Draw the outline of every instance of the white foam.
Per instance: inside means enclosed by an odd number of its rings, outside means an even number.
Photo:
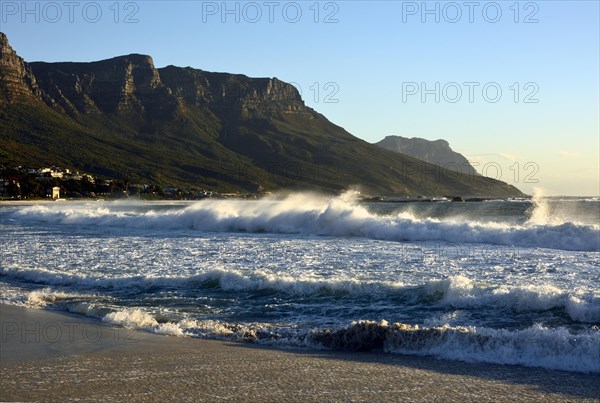
[[[161,334],[183,337],[188,336],[250,342],[273,345],[303,347],[319,347],[368,351],[381,349],[390,353],[427,355],[461,361],[522,365],[577,372],[600,372],[600,331],[596,326],[576,333],[562,327],[552,329],[538,324],[521,330],[495,329],[480,327],[451,326],[447,324],[428,327],[398,323],[390,324],[385,319],[379,322],[363,321],[354,322],[348,327],[335,330],[315,330],[277,326],[266,323],[230,323],[214,320],[197,320],[193,319],[169,320],[159,323],[156,316],[140,308],[124,308],[106,314],[102,320],[106,323]],[[38,292],[36,296],[46,295]]]
[[[207,231],[294,233],[350,237],[365,237],[375,239],[395,241],[439,241],[539,247],[580,251],[600,251],[600,229],[595,226],[576,224],[569,222],[558,224],[537,224],[535,219],[524,226],[510,226],[506,224],[444,221],[429,218],[419,219],[407,213],[397,215],[381,216],[370,213],[354,199],[355,194],[347,193],[338,197],[328,198],[312,194],[301,193],[289,195],[282,199],[274,198],[257,201],[215,200],[200,201],[182,209],[165,211],[132,211],[127,214],[113,209],[109,203],[101,207],[86,205],[34,206],[24,208],[13,214],[17,218],[66,224],[97,225],[152,229],[193,229]]]
[[[391,325],[384,321],[379,323],[367,321],[359,321],[346,328],[335,331],[321,331],[312,333],[310,337],[313,341],[326,347],[356,350],[382,349],[387,352],[408,354],[431,355],[443,358],[473,362],[521,365],[580,372],[600,372],[600,331],[596,328],[573,334],[565,328],[549,328],[539,325],[520,330],[495,329],[444,325],[430,328],[398,323]]]
[[[576,296],[570,295],[567,300],[566,305],[566,310],[570,317],[574,320],[582,322],[593,323],[600,323],[600,304],[592,304],[583,300]]]
[[[578,372],[600,372],[600,330],[592,328],[575,334],[565,328],[549,328],[539,325],[519,330],[498,329],[443,325],[431,327],[398,323],[390,324],[385,319],[379,322],[365,321],[353,322],[350,326],[336,330],[312,330],[277,327],[271,324],[255,323],[229,323],[211,320],[183,320],[168,326],[177,330],[172,333],[235,341],[242,341],[281,346],[344,349],[363,351],[381,350],[391,353],[428,355],[461,361],[519,365]]]
[[[185,334],[182,328],[176,323],[166,322],[168,323],[162,323],[152,330],[154,333],[181,337],[185,336]]]
[[[566,312],[573,320],[588,323],[600,323],[600,295],[589,293],[562,290],[555,286],[546,284],[534,285],[510,286],[504,285],[496,286],[477,284],[472,280],[463,276],[452,276],[447,279],[428,282],[425,287],[425,292],[430,295],[442,294],[440,303],[457,308],[500,307],[511,308],[517,311],[542,311],[557,308],[564,308]]]
[[[139,329],[151,329],[159,326],[157,321],[153,316],[139,308],[130,308],[108,313],[103,319],[104,322],[130,328]]]
[[[194,287],[207,282],[216,281],[221,289],[231,291],[249,291],[274,290],[283,292],[293,295],[309,295],[323,293],[376,294],[401,289],[404,285],[399,282],[362,281],[348,276],[339,276],[327,278],[319,278],[312,276],[296,277],[280,273],[272,273],[261,270],[243,271],[239,270],[218,268],[210,270],[191,276],[134,276],[100,277],[86,276],[73,274],[67,275],[40,268],[36,269],[8,268],[0,267],[0,274],[11,277],[54,286],[67,286],[82,289],[104,289],[114,291],[142,291],[159,287]]]
[[[521,330],[511,331],[504,329],[498,329],[467,327],[453,327],[445,325],[437,328],[430,328],[428,332],[419,332],[419,327],[399,327],[393,330],[386,341],[384,349],[391,352],[432,355],[444,358],[467,361],[532,366],[561,370],[583,372],[600,372],[600,331],[592,329],[576,334],[564,328],[549,328],[537,325]]]
[[[9,288],[3,287],[0,302],[13,305],[24,306],[30,308],[40,309],[59,304],[70,303],[76,300],[95,298],[93,295],[86,295],[78,293],[66,292],[54,290],[50,288],[45,288],[32,291],[26,291],[14,288]]]
[[[267,290],[279,291],[293,296],[326,295],[340,293],[359,296],[367,295],[383,299],[394,296],[405,295],[413,299],[425,298],[429,302],[433,296],[440,304],[457,308],[502,307],[524,312],[531,311],[541,311],[558,308],[564,309],[572,320],[587,323],[600,323],[600,294],[573,290],[563,290],[553,285],[547,284],[514,286],[502,285],[480,284],[464,276],[452,276],[442,280],[430,281],[422,285],[412,285],[399,282],[373,281],[365,281],[343,275],[333,276],[329,278],[317,278],[313,276],[292,276],[282,273],[272,273],[261,270],[244,271],[218,268],[187,277],[179,276],[160,277],[144,276],[122,277],[92,277],[73,275],[68,276],[43,269],[0,268],[0,274],[47,285],[75,288],[84,292],[96,292],[101,289],[112,291],[124,291],[129,293],[135,290],[142,292],[150,289],[198,287],[213,282],[222,290],[248,292]],[[82,297],[82,294],[63,294],[47,290],[42,292],[36,292],[29,298],[40,303],[49,304],[49,299]],[[50,293],[51,297],[46,297],[44,293]]]

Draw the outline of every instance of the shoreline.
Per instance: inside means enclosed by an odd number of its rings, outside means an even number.
[[[409,400],[428,401],[435,400],[552,401],[569,400],[600,401],[600,375],[565,372],[526,367],[451,361],[428,357],[374,353],[354,353],[325,350],[297,350],[223,341],[161,335],[112,326],[97,320],[58,311],[42,310],[0,304],[1,339],[0,348],[0,400],[47,400],[52,401],[76,399],[93,400],[118,399],[138,400],[175,399],[219,401],[236,399],[253,400]]]
[[[87,199],[70,199],[62,198],[57,201],[41,199],[37,200],[0,200],[0,206],[22,206],[45,205],[61,205],[64,203],[91,203],[122,202],[129,202],[133,201],[137,202],[141,202],[149,204],[163,203],[184,204],[196,202],[202,200],[182,200],[172,199],[148,200],[132,198],[114,199],[95,199],[91,198]],[[205,200],[212,200],[210,199],[202,199]]]

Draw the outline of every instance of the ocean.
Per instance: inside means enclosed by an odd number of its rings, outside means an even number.
[[[147,202],[136,200],[102,202],[68,201],[43,204],[0,206],[0,302],[42,309],[56,309],[96,318],[110,324],[165,334],[265,344],[288,348],[316,348],[426,355],[453,360],[521,365],[576,372],[600,372],[600,198],[544,198],[456,203],[446,202],[362,203],[352,191],[335,197],[301,193],[255,200],[206,200],[194,202]]]

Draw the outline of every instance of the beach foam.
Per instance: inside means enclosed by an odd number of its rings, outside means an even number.
[[[552,369],[585,372],[600,372],[600,330],[593,329],[575,334],[564,328],[549,328],[537,325],[522,330],[512,331],[504,329],[441,326],[428,328],[397,323],[390,325],[384,321],[379,323],[366,321],[356,322],[346,328],[335,331],[321,331],[313,333],[311,337],[317,343],[329,348],[365,351],[380,350],[395,353],[430,355],[442,358],[474,362],[480,362],[534,366]]]
[[[181,336],[190,336],[235,341],[251,342],[286,347],[306,347],[358,351],[384,351],[390,353],[427,355],[460,361],[520,365],[578,372],[600,372],[600,329],[594,328],[575,333],[564,328],[548,328],[538,324],[521,330],[492,329],[483,327],[468,327],[443,325],[435,327],[424,327],[399,323],[390,324],[384,320],[379,322],[357,321],[347,327],[333,330],[325,329],[306,330],[277,327],[271,324],[251,323],[228,323],[212,320],[186,320],[159,324],[154,317],[140,309],[124,309],[107,315],[103,320],[110,323],[157,333]]]

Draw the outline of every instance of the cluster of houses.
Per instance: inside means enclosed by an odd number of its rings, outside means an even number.
[[[62,169],[62,168],[53,166],[49,168],[31,169],[24,170],[29,174],[36,175],[36,179],[41,181],[54,179],[67,180],[72,180],[79,181],[85,179],[91,183],[95,183],[96,179],[92,176],[88,174],[81,174],[78,172],[73,172],[69,169]]]
[[[27,169],[27,173],[36,176],[36,180],[41,181],[50,181],[53,179],[58,179],[62,181],[71,180],[77,181],[86,180],[93,184],[96,182],[96,178],[88,174],[81,174],[77,171],[73,172],[69,169],[63,169],[59,167],[51,166],[53,167],[46,167],[38,169]],[[47,197],[55,200],[60,199],[61,188],[57,185],[52,187],[48,187]]]
[[[144,184],[133,184],[126,182],[100,178],[87,174],[55,166],[39,168],[27,168],[20,166],[13,168],[8,168],[0,165],[0,197],[19,198],[44,197],[56,200],[66,196],[71,198],[104,197],[123,197],[147,195],[151,197],[194,200],[209,198],[222,198],[257,197],[253,194],[243,195],[236,193],[220,193],[209,190],[201,190],[181,189],[171,186],[160,187]],[[35,194],[28,194],[25,181],[37,183],[42,186],[35,186],[40,190]]]
[[[36,168],[28,168],[21,166],[11,169],[1,166],[3,173],[0,177],[0,196],[21,198],[21,192],[24,188],[23,184],[24,178],[32,178],[46,189],[46,198],[57,199],[61,199],[61,190],[64,190],[65,186],[57,186],[57,184],[66,181],[86,181],[92,185],[96,185],[101,180],[88,174],[80,174],[79,172],[54,166],[50,167]]]

